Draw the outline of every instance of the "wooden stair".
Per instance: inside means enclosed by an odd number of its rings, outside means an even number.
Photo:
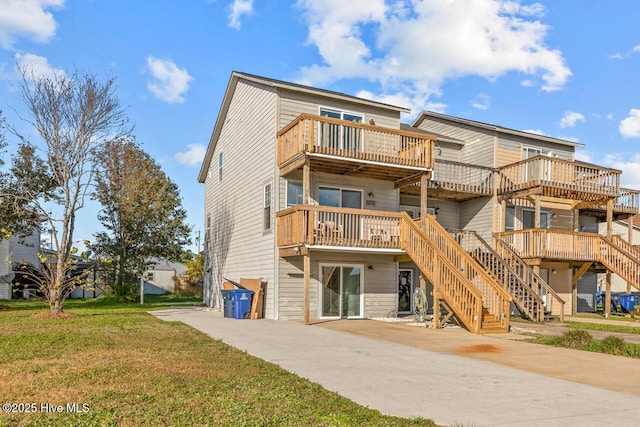
[[[404,212],[400,220],[401,234],[401,247],[412,259],[421,271],[434,286],[434,325],[441,326],[439,315],[441,303],[449,313],[448,317],[453,314],[461,325],[474,334],[508,332],[509,328],[509,309],[511,298],[501,285],[478,264],[449,234],[433,217],[427,215],[422,228]]]

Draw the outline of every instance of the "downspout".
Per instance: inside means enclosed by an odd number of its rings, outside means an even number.
[[[274,231],[273,235],[274,257],[273,280],[273,287],[274,291],[273,302],[273,313],[274,319],[279,320],[279,264],[280,260],[278,247],[277,244],[277,234],[279,231],[277,225],[277,219],[276,214],[279,210],[281,205],[280,194],[280,182],[279,169],[276,163],[277,161],[277,137],[275,136],[278,130],[279,119],[280,115],[280,102],[279,89],[276,87],[274,91],[275,101],[275,117],[274,130],[273,134],[275,139],[275,144],[273,153],[274,157],[273,163],[274,165],[274,202],[275,207],[273,215],[274,215]]]

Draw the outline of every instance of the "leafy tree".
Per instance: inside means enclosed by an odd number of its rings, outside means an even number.
[[[59,72],[47,75],[37,75],[29,68],[19,67],[21,95],[27,114],[25,119],[41,138],[41,145],[33,144],[20,134],[15,132],[22,142],[13,162],[11,187],[5,197],[18,215],[31,216],[45,223],[52,231],[55,253],[41,260],[41,274],[36,275],[40,287],[53,313],[61,313],[66,299],[75,288],[78,280],[70,280],[79,260],[73,256],[76,250],[73,246],[76,215],[84,205],[94,181],[95,167],[93,153],[107,141],[128,134],[127,119],[116,95],[116,87],[113,78],[103,81],[94,75],[76,71],[69,75]]]
[[[134,142],[127,140],[107,142],[97,154],[100,165],[100,171],[97,177],[95,195],[103,207],[98,217],[106,231],[96,234],[93,248],[98,256],[107,262],[106,275],[117,296],[122,296],[137,283],[138,278],[146,268],[151,258],[161,258],[171,260],[179,260],[182,253],[182,247],[189,243],[190,227],[185,224],[186,213],[181,204],[181,200],[177,186],[170,180],[155,161]]]
[[[186,261],[187,272],[188,280],[191,284],[195,284],[204,277],[204,253],[199,254],[195,255],[194,259]]]

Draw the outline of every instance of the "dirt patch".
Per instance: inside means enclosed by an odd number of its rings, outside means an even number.
[[[76,316],[75,314],[71,313],[61,313],[43,312],[45,313],[41,313],[34,315],[34,318],[39,320],[42,319],[64,319],[75,318]]]
[[[5,305],[1,305],[0,303],[0,310],[11,310],[14,308]]]
[[[455,350],[455,352],[460,354],[481,353],[500,353],[503,351],[498,347],[491,344],[479,344],[477,345],[473,345],[461,347]]]

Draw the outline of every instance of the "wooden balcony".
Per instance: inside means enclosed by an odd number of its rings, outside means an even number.
[[[423,133],[412,132],[335,119],[303,113],[277,133],[278,144],[277,155],[277,163],[283,176],[301,167],[308,156],[312,170],[329,173],[398,181],[423,174],[432,169],[434,139]]]
[[[393,249],[400,250],[400,213],[357,209],[349,209],[310,205],[298,205],[277,213],[277,244],[281,249],[281,256],[291,256],[300,254],[309,246],[339,247],[346,248]]]
[[[600,254],[601,236],[594,233],[577,232],[549,229],[527,229],[524,230],[496,233],[497,237],[501,239],[523,259],[539,259],[586,262],[597,262]]]
[[[435,160],[432,175],[428,185],[428,191],[429,197],[440,199],[459,201],[469,200],[478,197],[493,195],[495,169],[486,167],[445,160]],[[420,184],[416,183],[402,189],[403,194],[418,196],[420,195]]]
[[[558,159],[545,156],[537,156],[532,158],[511,164],[500,168],[500,181],[499,194],[504,198],[511,198],[529,195],[539,195],[556,198],[583,201],[575,207],[581,208],[601,204],[607,200],[619,196],[621,171],[602,167],[595,165]]]
[[[613,218],[617,220],[629,218],[629,216],[636,215],[640,212],[640,191],[631,189],[621,188],[613,206]],[[581,211],[581,213],[602,218],[606,217],[606,205],[600,205],[598,206],[591,206]]]

